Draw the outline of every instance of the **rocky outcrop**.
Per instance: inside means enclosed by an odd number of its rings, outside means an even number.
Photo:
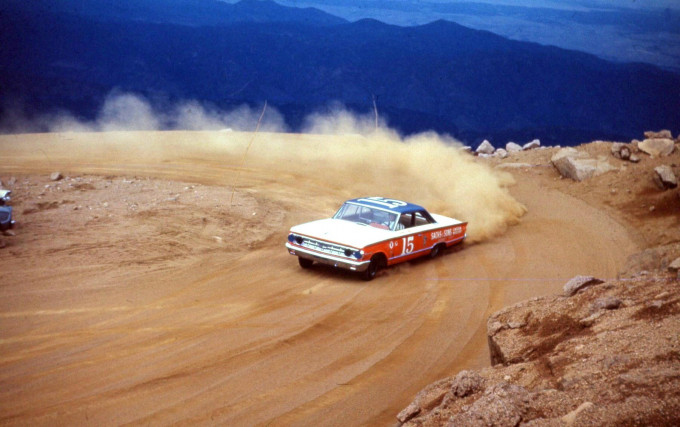
[[[595,159],[591,157],[586,153],[571,147],[561,148],[551,159],[551,162],[562,176],[577,181],[582,181],[607,172],[616,169],[609,164],[605,159]]]
[[[658,271],[662,271],[666,270],[674,259],[680,255],[680,242],[669,244],[647,249],[629,256],[621,273],[621,277],[630,277],[634,276],[640,272]]]
[[[399,421],[411,426],[436,425],[474,426],[481,425],[516,426],[523,425],[678,425],[680,418],[680,330],[680,283],[670,269],[650,273],[594,284],[586,275],[565,284],[565,295],[535,298],[497,312],[488,320],[488,335],[493,365],[478,372],[463,371],[428,388],[409,406],[410,410],[401,414]]]

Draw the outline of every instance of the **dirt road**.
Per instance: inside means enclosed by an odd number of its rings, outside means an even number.
[[[529,209],[526,215],[503,234],[450,252],[435,260],[413,262],[387,270],[369,284],[350,274],[319,266],[302,271],[283,246],[290,225],[330,215],[346,197],[385,194],[385,186],[368,195],[372,183],[359,180],[338,181],[336,177],[357,173],[350,167],[333,172],[306,155],[355,142],[358,137],[183,132],[125,133],[0,136],[0,176],[5,184],[12,175],[17,226],[16,236],[3,238],[7,246],[0,250],[0,424],[79,424],[96,425],[185,423],[243,425],[264,424],[287,425],[392,424],[395,416],[425,384],[457,370],[488,365],[485,319],[495,310],[529,297],[559,292],[566,280],[579,273],[613,278],[628,255],[637,249],[625,228],[587,204],[521,176],[509,192]],[[49,173],[59,170],[67,177],[50,182]],[[269,156],[279,150],[288,156]],[[389,196],[410,193],[394,190]]]

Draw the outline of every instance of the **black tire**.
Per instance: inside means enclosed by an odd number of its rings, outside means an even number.
[[[371,260],[367,269],[363,273],[362,279],[366,281],[370,281],[374,279],[379,271],[384,265],[384,262],[381,256],[374,256]]]
[[[298,261],[301,268],[302,267],[303,269],[307,269],[309,268],[313,265],[314,261],[312,260],[300,257],[298,257]]]
[[[443,250],[444,248],[442,244],[436,244],[431,250],[429,257],[433,259],[439,256],[443,253]]]

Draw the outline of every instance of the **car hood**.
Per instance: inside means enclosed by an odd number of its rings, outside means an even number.
[[[291,232],[339,244],[356,248],[362,248],[371,244],[388,239],[395,234],[393,231],[381,229],[366,225],[362,225],[349,221],[337,219],[324,219],[298,225],[291,228]]]

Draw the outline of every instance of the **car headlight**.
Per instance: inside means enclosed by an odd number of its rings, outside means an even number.
[[[292,233],[288,235],[288,241],[291,243],[295,243],[299,245],[301,245],[303,242],[303,237]]]

